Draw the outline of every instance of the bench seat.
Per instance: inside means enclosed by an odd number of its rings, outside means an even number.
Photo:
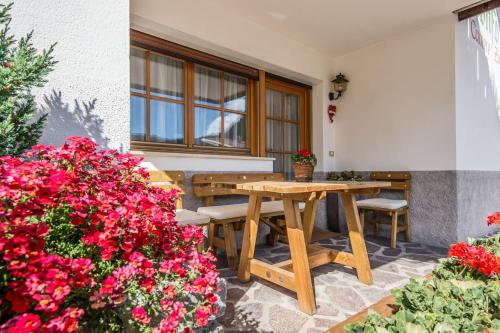
[[[176,221],[177,221],[179,225],[183,226],[192,225],[198,225],[196,226],[204,225],[208,224],[210,221],[210,217],[206,215],[200,214],[200,213],[185,209],[177,209],[176,212]]]
[[[246,217],[248,208],[248,203],[242,203],[240,204],[233,204],[217,206],[199,207],[197,211],[199,213],[208,216],[214,220],[226,220],[231,219],[240,218],[244,219]],[[284,210],[283,201],[279,200],[271,201],[262,202],[261,209],[261,215],[268,214],[281,213],[282,215]],[[305,208],[305,203],[299,203],[299,207],[301,210]]]
[[[375,208],[391,210],[396,210],[407,206],[408,204],[406,200],[398,200],[382,198],[369,198],[371,199],[359,200],[358,199],[357,203],[358,208]]]

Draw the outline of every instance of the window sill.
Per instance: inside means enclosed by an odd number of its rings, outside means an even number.
[[[215,159],[238,160],[242,160],[265,161],[273,161],[276,159],[272,157],[259,157],[244,155],[215,154],[186,153],[164,152],[147,151],[137,150],[131,150],[130,154],[141,157],[178,157],[182,158],[203,159]]]

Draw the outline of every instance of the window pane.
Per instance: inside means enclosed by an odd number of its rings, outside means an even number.
[[[224,147],[247,148],[247,117],[239,114],[226,112],[224,115]]]
[[[285,97],[285,109],[284,107],[285,115],[285,119],[289,120],[298,121],[299,121],[299,96],[290,94],[286,94]]]
[[[178,100],[182,100],[184,97],[184,63],[181,61],[166,57],[154,54],[150,54],[151,88],[151,95],[164,97]]]
[[[221,144],[220,140],[221,134],[221,112],[219,111],[195,107],[195,126],[195,144],[199,145],[220,146]]]
[[[296,152],[298,149],[299,132],[299,128],[297,124],[289,123],[284,122],[285,138],[285,151],[292,152]]]
[[[221,106],[221,85],[220,72],[212,69],[196,65],[195,66],[195,103],[200,104],[212,106]]]
[[[224,102],[224,108],[244,112],[246,112],[247,79],[230,74],[224,73],[224,91],[225,95]]]
[[[267,120],[266,123],[266,148],[269,150],[277,151],[281,151],[282,149],[282,141],[281,126],[281,122],[272,120]]]
[[[184,106],[180,104],[155,100],[151,100],[150,105],[150,141],[155,142],[182,144],[184,141]]]
[[[267,116],[273,118],[277,119],[281,119],[281,93],[267,88],[266,93],[266,112]]]
[[[286,180],[289,180],[293,178],[293,173],[291,159],[291,155],[289,154],[285,154],[284,156],[283,154],[284,164],[284,175]]]
[[[146,99],[142,97],[131,96],[131,109],[130,122],[131,140],[140,141],[144,141],[146,137]]]
[[[282,155],[280,154],[267,153],[267,157],[272,157],[276,159],[273,162],[273,172],[278,172],[278,173],[282,172]]]
[[[146,52],[135,48],[130,48],[130,63],[131,91],[141,93],[146,93]]]

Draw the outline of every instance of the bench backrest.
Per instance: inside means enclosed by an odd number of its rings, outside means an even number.
[[[279,173],[214,173],[210,174],[197,174],[193,175],[192,180],[193,191],[195,196],[200,198],[204,198],[205,202],[205,206],[212,206],[214,203],[215,197],[222,196],[235,195],[234,190],[226,186],[222,186],[217,183],[224,182],[245,181],[249,182],[256,181],[283,181],[283,175]]]
[[[401,171],[397,172],[372,172],[370,175],[370,179],[376,181],[390,181],[392,186],[382,189],[385,190],[402,191],[405,200],[409,200],[410,189],[411,185],[411,174],[408,172],[404,172]]]
[[[183,171],[157,170],[148,171],[149,175],[149,182],[153,185],[162,188],[166,190],[170,190],[174,188],[179,190],[179,194],[176,203],[177,209],[182,208],[182,197],[185,193],[184,183],[185,175]]]

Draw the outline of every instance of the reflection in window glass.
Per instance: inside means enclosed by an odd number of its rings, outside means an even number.
[[[144,141],[146,137],[146,99],[142,97],[139,97],[131,95],[131,101],[130,130],[131,140],[140,141]]]
[[[224,147],[243,148],[247,148],[247,117],[241,114],[225,112],[224,115]]]
[[[131,80],[130,84],[132,92],[142,93],[146,93],[146,52],[135,48],[130,48],[130,76]]]
[[[204,105],[213,106],[221,106],[221,81],[220,72],[209,68],[196,65],[195,68],[195,103]]]
[[[182,144],[184,141],[184,105],[156,100],[151,100],[150,107],[150,140],[154,142],[158,142],[178,144]]]
[[[206,109],[200,107],[196,107],[195,110],[194,124],[195,130],[195,144],[197,145],[220,146],[221,144],[220,140],[221,136],[221,112],[216,110]]]
[[[150,76],[151,84],[151,95],[180,100],[184,99],[184,63],[181,61],[166,57],[154,54],[150,54],[151,78]]]
[[[224,76],[224,108],[244,112],[246,112],[246,101],[247,87],[247,83],[246,79],[231,74],[225,73]]]

